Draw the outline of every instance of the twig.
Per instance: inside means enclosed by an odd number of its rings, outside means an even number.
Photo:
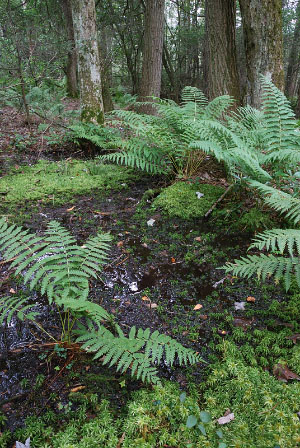
[[[215,209],[219,202],[221,202],[227,193],[230,191],[234,184],[231,184],[212,206],[206,213],[204,216],[204,218],[207,218],[212,212]]]

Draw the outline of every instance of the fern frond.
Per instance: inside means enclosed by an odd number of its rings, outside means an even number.
[[[235,276],[239,276],[249,278],[256,274],[258,279],[265,280],[273,275],[277,283],[282,277],[287,291],[290,287],[292,275],[296,275],[296,279],[299,287],[300,287],[299,262],[299,258],[288,258],[280,256],[260,254],[261,255],[250,255],[246,257],[241,257],[241,259],[236,259],[233,263],[229,262],[225,264],[224,268],[226,273],[231,273]]]
[[[295,141],[295,129],[296,127],[295,116],[288,101],[284,95],[270,80],[263,76],[261,76],[261,82],[263,89],[262,101],[263,105],[264,119],[265,137],[268,144],[268,151],[275,151],[287,148]]]
[[[9,325],[15,312],[18,318],[24,322],[25,318],[29,320],[34,320],[35,316],[39,314],[38,312],[30,312],[28,311],[36,305],[30,304],[25,305],[28,300],[28,298],[21,299],[15,296],[11,297],[4,297],[0,298],[0,325],[2,325],[5,319]]]
[[[132,327],[128,336],[120,335],[116,337],[106,329],[102,327],[97,331],[82,334],[77,340],[79,343],[83,343],[82,347],[87,351],[96,353],[94,358],[99,358],[104,356],[104,364],[117,365],[117,371],[124,373],[130,368],[131,374],[145,381],[158,382],[157,372],[152,364],[158,364],[164,355],[165,361],[168,365],[173,365],[176,355],[180,363],[195,363],[200,361],[200,356],[193,351],[184,347],[179,343],[168,336],[160,334],[157,330],[151,334],[149,329],[144,330],[140,329],[137,331],[135,327]]]
[[[273,251],[279,251],[282,255],[286,249],[288,250],[290,257],[294,257],[295,252],[300,256],[300,230],[292,229],[271,229],[258,234],[253,241],[249,249],[253,248],[257,248],[260,250],[264,249]]]
[[[272,187],[250,179],[249,184],[258,189],[261,194],[262,192],[264,201],[273,208],[281,213],[286,213],[286,216],[296,223],[300,221],[300,201],[298,198],[294,197],[287,193]]]

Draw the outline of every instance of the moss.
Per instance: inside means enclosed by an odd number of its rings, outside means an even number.
[[[111,165],[99,165],[95,174],[91,175],[90,162],[74,161],[58,163],[42,161],[33,166],[21,167],[19,174],[6,175],[0,179],[0,192],[2,199],[1,212],[10,204],[23,204],[27,201],[34,201],[41,200],[45,203],[53,203],[57,205],[68,202],[74,198],[74,195],[86,194],[93,190],[104,191],[108,189],[115,189],[120,190],[120,186],[134,177],[128,170],[124,170],[124,168]]]
[[[224,188],[208,184],[192,184],[185,182],[178,182],[167,188],[154,200],[153,205],[156,207],[160,207],[167,212],[170,217],[178,217],[184,219],[202,218],[209,209],[221,195],[224,191]],[[202,193],[202,197],[198,198],[197,192]]]

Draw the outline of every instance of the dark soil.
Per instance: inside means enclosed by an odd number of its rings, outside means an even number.
[[[143,199],[144,192],[152,188],[156,189],[165,185],[165,180],[146,177],[133,185],[127,191],[111,192],[102,198],[91,195],[77,198],[77,202],[56,208],[48,206],[34,213],[25,225],[33,231],[41,233],[50,220],[56,219],[69,229],[80,244],[99,229],[111,232],[114,238],[110,255],[110,263],[104,267],[101,278],[91,283],[91,296],[115,316],[126,334],[132,326],[158,330],[197,350],[207,362],[211,353],[210,343],[214,333],[226,336],[230,330],[225,320],[220,320],[220,314],[233,316],[237,325],[246,331],[250,328],[265,328],[265,323],[259,319],[248,319],[244,311],[236,311],[234,303],[244,301],[249,296],[255,296],[256,303],[246,303],[246,309],[267,305],[261,299],[262,293],[260,287],[254,283],[237,281],[216,268],[244,253],[250,240],[250,234],[232,232],[225,221],[221,226],[212,214],[208,221],[197,220],[190,222],[169,219],[161,213],[150,209],[153,198]],[[50,408],[57,409],[57,403],[66,401],[69,390],[85,383],[84,374],[100,374],[105,380],[99,394],[104,393],[121,406],[132,388],[139,387],[139,383],[131,381],[125,391],[120,389],[120,377],[97,363],[91,363],[90,357],[81,353],[78,346],[66,346],[61,350],[53,351],[54,343],[33,323],[23,324],[14,319],[8,328],[4,326],[0,335],[0,409],[8,417],[8,427],[15,428],[23,422],[25,416],[33,412],[41,413]],[[5,264],[0,260],[0,292],[2,296],[10,294],[28,294],[40,313],[39,320],[49,334],[57,334],[59,322],[56,312],[37,294],[24,290],[20,279],[12,277]],[[185,388],[188,373],[196,381],[201,381],[205,375],[205,363],[189,369],[176,367],[171,369],[163,364],[158,368],[161,376],[176,380]],[[39,151],[15,152],[13,146],[2,137],[6,149],[1,156],[4,163],[1,168],[3,173],[13,164],[34,163],[40,155]],[[57,147],[52,152],[44,151],[44,157],[57,158]],[[155,220],[153,227],[146,223],[151,217]],[[214,182],[212,173],[203,173]],[[197,304],[201,305],[198,311],[193,309]],[[65,149],[58,151],[61,157]],[[283,300],[277,292],[277,299]]]

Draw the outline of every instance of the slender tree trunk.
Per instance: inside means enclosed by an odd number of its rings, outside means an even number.
[[[139,101],[151,101],[151,97],[160,97],[162,64],[163,42],[164,14],[164,10],[165,0],[146,0],[145,21],[145,28],[143,52],[142,77],[141,79],[139,97]],[[151,106],[141,106],[140,110],[145,113],[155,113],[155,108]]]
[[[100,33],[101,37],[100,48],[99,48],[101,67],[102,92],[104,111],[106,112],[113,111],[114,107],[110,91],[110,74],[111,62],[112,64],[111,58],[109,54],[107,43],[107,36],[105,28],[103,28]]]
[[[72,11],[71,7],[70,0],[62,0],[61,3],[66,25],[69,46],[67,58],[67,63],[65,69],[67,94],[72,98],[76,98],[78,95],[77,72],[77,58],[75,44],[73,23],[72,16]]]
[[[239,0],[240,5],[243,25],[247,68],[247,81],[248,87],[247,102],[255,107],[260,107],[261,103],[261,85],[259,75],[261,74],[270,78],[275,85],[282,91],[284,87],[283,54],[282,23],[282,0]]]
[[[297,118],[300,118],[300,82],[298,86],[297,97],[297,102],[295,112]]]
[[[96,21],[95,4],[94,0],[72,0],[72,13],[78,60],[78,72],[80,87],[81,119],[84,121],[99,124],[104,124],[104,111],[102,95],[101,77],[100,72],[101,71],[98,44],[96,25]]]
[[[240,92],[236,56],[236,43],[235,39],[236,17],[236,4],[235,0],[206,0],[205,5],[205,32],[206,36],[205,47],[205,69],[207,88],[207,93],[210,100],[218,96],[226,94],[233,96],[240,104]]]
[[[287,72],[285,90],[285,94],[288,98],[292,98],[296,95],[297,83],[299,72],[299,67],[300,63],[299,56],[300,34],[300,1],[298,1],[297,10],[296,9],[297,17],[294,32],[293,39],[289,55]]]
[[[175,102],[179,102],[179,88],[178,81],[176,78],[169,52],[166,45],[164,43],[163,48],[163,56],[162,62],[163,60],[163,65],[168,76],[172,90],[173,90],[173,98]]]

